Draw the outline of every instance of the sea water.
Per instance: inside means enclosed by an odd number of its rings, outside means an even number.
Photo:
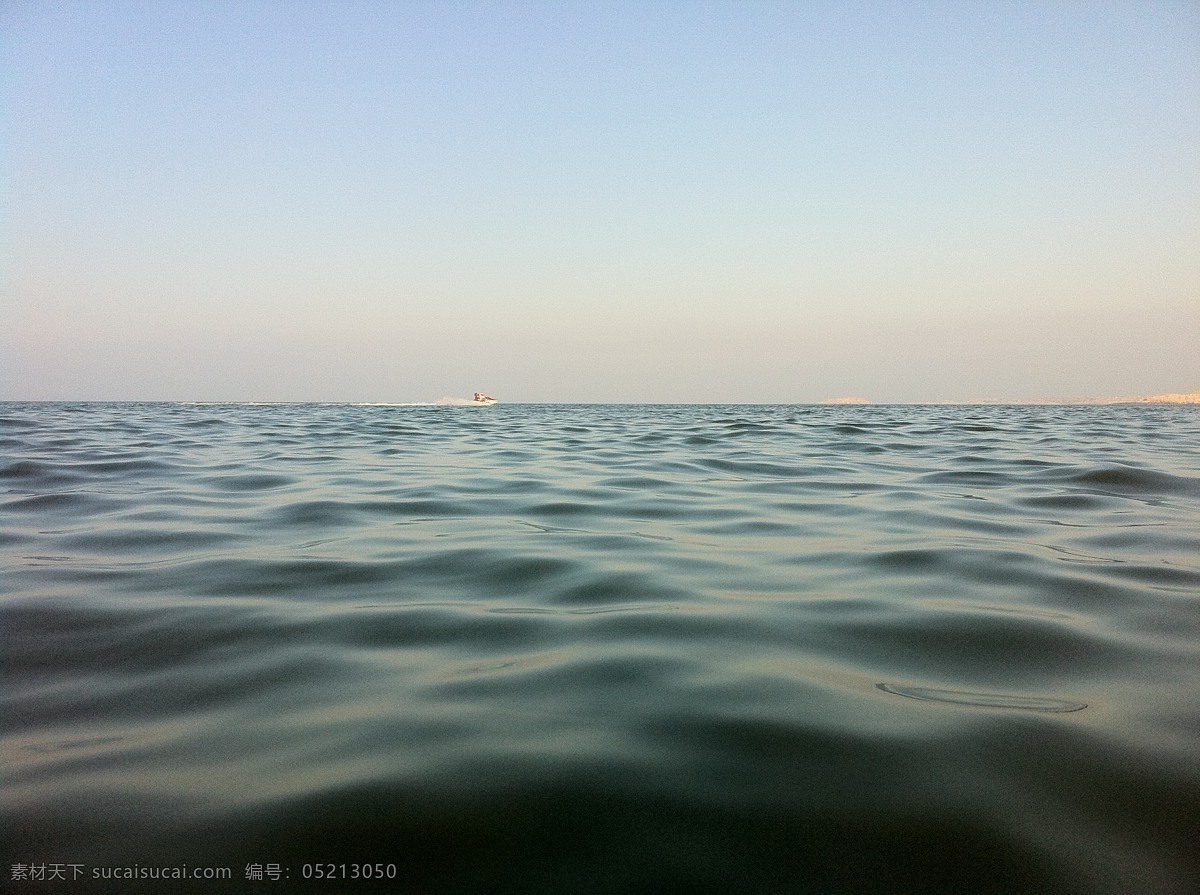
[[[0,405],[4,778],[0,812],[3,887],[14,891],[639,892],[1198,892],[1200,884],[1200,408],[1143,406],[444,406],[89,404]]]

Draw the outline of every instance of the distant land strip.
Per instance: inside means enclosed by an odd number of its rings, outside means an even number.
[[[1200,404],[1200,393],[1173,393],[1147,396],[1088,398],[1057,402],[1050,401],[1045,403],[1113,404]]]
[[[1200,392],[1193,393],[1172,393],[1132,397],[1116,397],[1057,399],[1027,399],[1021,400],[989,399],[961,402],[947,401],[923,402],[899,402],[906,403],[958,404],[1118,404],[1152,404],[1193,405],[1200,404]],[[822,404],[852,405],[872,404],[868,399],[860,397],[839,397],[824,400]]]
[[[1200,393],[1192,393],[1188,394],[1162,394],[1150,396],[1131,398],[1112,399],[1110,403],[1142,403],[1165,404],[1200,404]]]

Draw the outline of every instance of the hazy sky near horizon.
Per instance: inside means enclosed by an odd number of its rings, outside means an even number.
[[[1,9],[0,399],[423,401],[484,390],[510,401],[815,401],[852,394],[878,401],[1021,399],[1200,391],[1200,4],[1192,2],[341,2],[11,2]]]

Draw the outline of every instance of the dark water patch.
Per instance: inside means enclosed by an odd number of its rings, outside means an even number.
[[[161,473],[170,471],[174,468],[174,464],[151,458],[119,458],[97,459],[74,463],[69,465],[73,470],[84,475],[115,473],[135,475]]]
[[[121,526],[115,525],[99,531],[82,531],[59,536],[57,543],[60,547],[83,554],[141,556],[147,553],[173,553],[208,549],[241,542],[243,537],[237,533],[216,531],[203,528],[184,528],[176,527],[168,529],[140,526]]]
[[[191,575],[202,572],[202,577],[193,579],[195,593],[216,596],[291,596],[296,599],[310,598],[314,600],[348,599],[365,591],[370,592],[397,580],[401,573],[396,563],[315,558],[261,560],[216,558],[203,563],[199,570],[192,568]]]
[[[125,738],[118,736],[92,736],[87,737],[39,742],[30,744],[24,747],[28,751],[38,753],[56,753],[107,746],[120,742]]]
[[[38,544],[39,539],[36,535],[31,533],[0,530],[0,547],[6,548],[11,551],[18,547],[33,547]],[[53,562],[65,558],[48,554],[27,554],[10,561],[17,565],[27,565],[35,563]]]
[[[664,478],[645,475],[624,475],[607,478],[597,483],[598,487],[605,489],[615,489],[637,491],[653,491],[672,490],[678,487],[678,483]]]
[[[727,536],[772,536],[785,537],[799,534],[802,530],[793,522],[778,521],[773,519],[738,519],[705,525],[699,530],[709,534],[719,534]]]
[[[1200,569],[1161,564],[1154,565],[1146,564],[1126,564],[1108,570],[1108,574],[1118,578],[1127,579],[1155,587],[1167,588],[1200,597]]]
[[[2,615],[11,638],[9,653],[13,669],[24,675],[46,675],[57,671],[133,672],[166,669],[224,650],[252,654],[265,647],[278,645],[278,637],[294,634],[303,641],[296,623],[282,624],[269,616],[242,611],[221,613],[176,607],[96,608],[53,601],[27,601],[3,609]]]
[[[697,465],[712,470],[744,477],[768,476],[773,477],[792,477],[803,474],[794,467],[771,462],[743,459],[730,459],[704,458],[696,461]]]
[[[456,650],[453,659],[458,659],[457,650],[468,644],[479,650],[521,646],[526,651],[536,649],[538,642],[545,642],[549,633],[546,619],[520,613],[499,613],[476,610],[461,604],[396,606],[385,609],[366,609],[328,621],[328,634],[347,647],[378,650],[443,649]]]
[[[1170,527],[1165,521],[1113,528],[1105,527],[1099,531],[1083,533],[1076,540],[1080,547],[1110,557],[1144,556],[1149,557],[1157,556],[1168,562],[1172,556],[1194,561],[1200,554],[1200,530],[1190,533],[1162,530]]]
[[[273,490],[283,488],[295,484],[295,477],[275,474],[263,473],[260,474],[222,475],[210,477],[204,484],[216,490],[236,492]]]
[[[1150,468],[1121,464],[1111,464],[1080,470],[1061,471],[1054,477],[1065,485],[1135,496],[1153,496],[1170,495],[1193,496],[1200,495],[1200,476],[1182,476]]]
[[[193,718],[211,713],[218,716],[267,709],[275,712],[290,704],[307,702],[303,695],[306,688],[329,688],[346,674],[346,666],[310,650],[274,651],[270,657],[215,654],[224,661],[179,661],[166,665],[157,665],[139,674],[128,668],[86,679],[87,687],[69,689],[51,685],[42,687],[32,699],[14,700],[8,709],[29,723],[58,728],[76,718],[102,719],[105,724],[134,726],[148,724],[167,726],[180,718]],[[87,760],[102,763],[94,770],[102,770],[104,766],[125,765],[130,759],[146,761],[153,745],[144,738],[131,735],[125,739],[131,753],[127,756],[108,752]]]
[[[874,454],[887,454],[887,448],[878,445],[863,443],[864,444],[847,445],[845,449],[846,452],[865,454],[869,455]],[[838,453],[843,452],[839,449]]]
[[[729,434],[741,435],[752,434],[773,434],[780,431],[778,427],[768,423],[756,420],[736,419],[719,419],[714,421],[714,426],[720,426]]]
[[[662,497],[654,501],[642,499],[625,501],[619,505],[619,511],[624,518],[634,522],[684,520],[695,517],[696,513],[695,505],[685,499]]]
[[[72,516],[85,515],[109,511],[120,503],[113,498],[90,492],[75,491],[39,495],[9,500],[0,505],[0,511],[5,512],[12,511],[36,514],[68,514]]]
[[[1098,672],[1136,666],[1138,650],[1121,639],[1104,637],[1080,627],[1045,618],[969,613],[939,613],[931,616],[911,610],[902,616],[844,622],[832,627],[847,638],[842,645],[856,644],[859,661],[877,668],[876,662],[891,668],[921,668],[938,671],[958,681],[1020,681],[1066,673]]]
[[[292,503],[276,509],[271,514],[272,525],[284,526],[330,528],[352,524],[362,510],[360,506],[328,500],[311,500]]]
[[[162,813],[160,806],[146,799],[114,807],[113,816],[130,832],[138,857],[189,850],[210,863],[226,842],[241,842],[248,853],[272,853],[290,866],[303,867],[306,856],[344,855],[349,862],[372,862],[377,855],[392,856],[396,840],[409,844],[393,863],[395,881],[386,884],[420,892],[477,893],[482,883],[492,892],[549,892],[578,887],[596,893],[681,891],[952,892],[1025,892],[1074,891],[1062,868],[1037,849],[1011,839],[984,818],[915,818],[892,808],[867,821],[834,809],[812,812],[785,810],[759,816],[735,806],[698,805],[684,798],[621,785],[615,774],[599,767],[577,777],[552,775],[487,787],[475,797],[440,797],[432,787],[393,781],[341,787],[215,818],[227,831],[215,841],[197,837],[197,826],[184,822],[155,826],[145,821]],[[326,891],[330,882],[288,881],[293,891]],[[178,891],[210,892],[215,883],[181,882]],[[96,833],[80,824],[88,842]],[[87,850],[82,857],[93,861],[101,856]],[[61,822],[64,816],[52,809],[50,819]]]
[[[624,605],[636,602],[659,602],[676,597],[688,598],[690,594],[664,584],[647,574],[624,572],[592,577],[588,580],[557,590],[549,600],[556,605],[578,606],[587,605],[592,606],[616,603]]]
[[[468,508],[462,502],[450,499],[397,498],[383,501],[375,500],[364,503],[363,508],[377,514],[417,519],[451,517],[468,515]]]
[[[584,567],[582,563],[562,556],[546,555],[512,555],[505,553],[496,553],[476,559],[471,565],[490,586],[500,592],[523,591],[546,585],[577,573]]]
[[[765,505],[767,509],[784,514],[789,518],[804,520],[815,518],[825,519],[830,517],[849,516],[862,512],[861,508],[852,503],[825,499],[810,498],[803,499],[774,500]]]
[[[0,478],[11,480],[38,479],[45,476],[49,468],[48,464],[39,463],[31,461],[14,461],[6,464],[0,468]]]
[[[1039,495],[1015,498],[1016,503],[1020,506],[1032,509],[1042,509],[1072,511],[1088,511],[1101,509],[1109,504],[1102,496],[1080,493],[1062,493],[1049,495]]]
[[[569,695],[581,687],[590,692],[589,711],[595,713],[628,712],[634,704],[654,701],[653,691],[674,679],[689,664],[680,659],[661,655],[634,654],[615,656],[574,658],[555,662],[531,662],[511,661],[472,666],[462,670],[435,685],[432,690],[439,698],[475,700],[507,699],[519,703],[526,700],[535,700],[547,706],[558,705],[560,711],[573,711],[577,701]],[[595,744],[602,751],[607,744]]]
[[[920,481],[927,484],[959,485],[989,487],[999,487],[1013,482],[1013,476],[1009,473],[987,470],[967,469],[941,472],[928,473],[920,477]]]
[[[905,572],[917,571],[922,572],[939,567],[949,560],[945,551],[910,549],[887,551],[871,557],[870,562],[884,569]]]
[[[20,414],[4,414],[0,416],[0,429],[12,432],[24,431],[25,432],[36,430],[38,426],[37,422]]]
[[[986,449],[981,445],[974,446],[976,452],[963,454],[949,458],[948,462],[956,465],[960,464],[968,466],[988,465],[992,465],[996,463],[996,457],[981,454],[977,452]]]
[[[511,449],[506,449],[495,452],[494,458],[507,462],[534,462],[538,459],[538,455],[534,452],[530,451]]]
[[[760,636],[764,642],[779,634],[778,629],[772,632],[768,621],[739,619],[710,605],[696,603],[696,595],[673,594],[671,602],[641,601],[630,603],[591,604],[564,609],[577,622],[586,622],[585,635],[604,639],[613,637],[617,642],[638,644],[639,648],[655,654],[678,653],[673,647],[682,639],[698,650],[723,650],[744,641],[753,642]]]
[[[0,480],[10,482],[12,486],[26,490],[32,489],[45,490],[67,487],[77,487],[87,482],[87,476],[80,471],[56,462],[46,462],[19,460],[0,466]]]
[[[594,506],[588,503],[571,501],[555,501],[551,502],[529,505],[522,508],[523,512],[538,517],[586,517],[594,513]]]
[[[1041,471],[1044,470],[1052,470],[1062,468],[1063,464],[1059,462],[1041,459],[1034,457],[1018,457],[1009,461],[1016,467]]]
[[[205,417],[203,418],[182,421],[179,425],[185,429],[193,429],[206,430],[219,429],[227,426],[232,425],[230,421],[216,417]]]

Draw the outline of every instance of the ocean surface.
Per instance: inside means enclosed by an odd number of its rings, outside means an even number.
[[[0,890],[49,891],[1187,893],[1200,891],[1200,406],[435,406],[0,404],[0,628],[3,653]]]

